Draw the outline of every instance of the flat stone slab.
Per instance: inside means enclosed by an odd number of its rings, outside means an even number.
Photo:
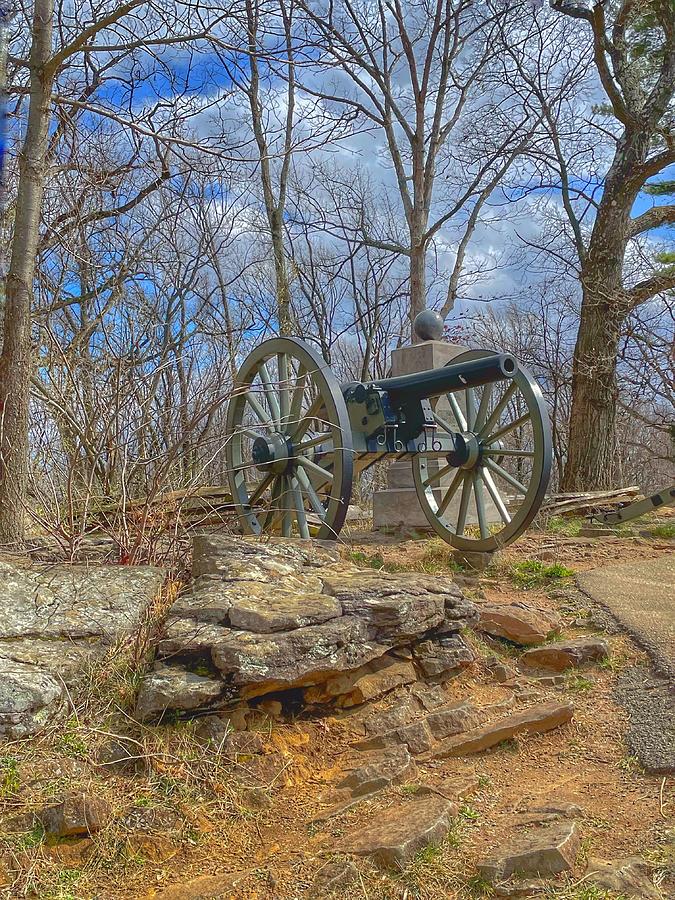
[[[66,693],[62,683],[53,675],[41,668],[4,657],[0,657],[0,738],[20,739],[35,733],[42,729],[49,721],[64,713],[66,706]]]
[[[52,639],[61,638],[77,639],[119,635],[137,626],[141,612],[163,584],[164,574],[160,569],[147,567],[105,566],[39,566],[21,568],[0,562],[0,653],[10,639],[23,637]]]
[[[316,541],[288,540],[271,537],[264,542],[248,541],[226,535],[206,533],[199,533],[193,537],[193,577],[212,574],[231,580],[281,580],[290,575],[328,569],[341,562],[337,549],[326,547]]]
[[[400,686],[415,682],[417,677],[414,666],[410,661],[397,659],[387,653],[362,668],[332,677],[320,685],[308,688],[304,693],[305,704],[319,704],[334,701],[340,707],[344,708],[360,704],[377,698]]]
[[[458,589],[448,590],[440,579],[430,583],[428,579],[410,576],[406,573],[401,576],[369,571],[360,571],[349,575],[328,576],[324,581],[324,591],[337,599],[346,615],[355,615],[367,622],[374,633],[383,638],[395,634],[400,641],[414,637],[444,622],[446,596],[456,600]]]
[[[492,604],[480,607],[479,613],[480,617],[478,626],[479,630],[495,637],[504,638],[522,645],[529,645],[541,643],[552,633],[560,629],[562,622],[560,617],[557,613],[539,610],[522,603]]]
[[[210,706],[223,697],[225,686],[222,680],[204,677],[182,669],[165,666],[157,666],[150,677],[142,679],[137,698],[136,714],[143,719],[161,716],[165,711],[179,706],[184,710],[196,709]]]
[[[477,869],[484,879],[492,884],[505,880],[517,873],[521,876],[549,876],[572,870],[575,864],[580,847],[580,836],[576,823],[572,821],[558,823],[525,830],[514,835],[504,846],[500,847],[494,856],[479,863]]]
[[[264,585],[257,585],[257,590],[251,591],[233,601],[229,614],[229,622],[232,627],[259,633],[270,633],[290,630],[311,625],[321,624],[342,615],[342,608],[338,601],[324,594],[301,592],[285,587],[272,592]]]
[[[353,617],[341,617],[322,624],[274,634],[257,634],[246,631],[231,631],[226,638],[210,647],[214,665],[225,675],[230,676],[235,684],[250,688],[246,695],[251,696],[276,690],[318,683],[340,672],[358,668],[383,654],[388,648],[370,640],[367,624],[361,619]]]
[[[675,553],[663,557],[596,569],[577,575],[577,583],[584,592],[607,609],[648,653],[661,673],[667,677],[675,678]]]
[[[614,891],[622,896],[652,900],[661,900],[666,895],[656,888],[650,876],[651,868],[640,858],[633,857],[610,861],[603,860],[591,857],[589,858],[584,881],[606,890]]]
[[[465,756],[484,751],[520,734],[537,733],[549,731],[570,721],[573,717],[574,709],[570,703],[548,702],[536,704],[525,710],[502,718],[485,726],[473,729],[443,742],[430,753],[431,758],[441,758]]]
[[[416,775],[416,768],[407,749],[400,747],[381,754],[375,754],[366,761],[360,760],[352,765],[351,769],[337,785],[338,790],[343,789],[348,789],[353,797],[375,793],[392,784],[398,784],[409,780]]]
[[[341,848],[344,852],[372,858],[379,865],[386,868],[403,869],[419,851],[431,845],[440,845],[447,835],[453,817],[458,811],[457,805],[439,796],[431,796],[392,807],[378,814],[377,818],[367,826],[346,836]]]
[[[526,650],[520,658],[521,663],[529,668],[549,670],[555,672],[562,672],[607,658],[610,654],[609,646],[604,640],[593,637],[586,637],[578,639],[553,643],[541,647],[537,647]]]

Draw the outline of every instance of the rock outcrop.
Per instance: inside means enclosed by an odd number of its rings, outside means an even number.
[[[163,571],[151,567],[44,565],[17,565],[0,561],[0,738],[19,739],[35,733],[65,712],[67,705],[67,688],[76,681],[85,665],[105,653],[110,646],[137,628],[144,612],[160,591],[164,577]]]
[[[318,542],[273,539],[265,542],[209,534],[194,538],[194,581],[171,609],[155,669],[145,677],[139,693],[137,715],[145,719],[159,718],[165,710],[210,710],[235,697],[249,699],[302,687],[306,704],[334,703],[345,707],[363,703],[423,677],[446,678],[472,662],[474,654],[459,631],[477,621],[477,610],[451,581],[415,573],[391,574],[359,569],[341,560],[337,551]],[[184,703],[178,686],[186,684]]]
[[[513,738],[521,734],[540,733],[552,730],[570,721],[575,713],[572,704],[552,701],[536,704],[527,709],[499,719],[485,726],[466,731],[441,743],[431,754],[433,758],[443,758],[465,756],[481,752]]]

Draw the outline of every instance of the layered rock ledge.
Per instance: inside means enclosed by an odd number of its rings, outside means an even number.
[[[46,565],[17,564],[1,561],[0,566],[0,738],[18,739],[31,735],[65,712],[68,700],[68,687],[77,680],[90,662],[106,653],[112,645],[137,629],[144,614],[161,589],[164,578],[162,570],[149,567]]]
[[[136,713],[141,719],[154,719],[171,710],[213,711],[239,699],[248,699],[279,692],[296,691],[305,704],[337,703],[342,706],[355,705],[417,679],[443,680],[473,661],[473,653],[459,632],[477,622],[477,610],[456,585],[444,578],[409,573],[393,574],[361,569],[342,561],[334,548],[314,542],[287,540],[256,541],[211,534],[194,537],[193,581],[176,601],[169,615],[154,669],[142,680]]]

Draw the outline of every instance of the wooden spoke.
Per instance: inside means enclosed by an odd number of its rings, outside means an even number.
[[[274,479],[274,475],[270,473],[261,481],[250,496],[248,502],[249,506],[253,507],[260,498],[264,492]]]
[[[465,432],[468,430],[467,425],[467,421],[454,394],[447,394],[447,399],[461,431]]]
[[[332,441],[332,436],[330,433],[326,432],[306,441],[304,441],[294,447],[296,454],[329,441]],[[331,448],[332,453],[333,448]]]
[[[487,458],[485,461],[488,468],[493,472],[504,480],[517,491],[524,496],[527,494],[527,488],[519,481],[491,459]]]
[[[281,420],[279,403],[272,384],[266,364],[262,362],[259,367],[259,375],[265,389],[265,394],[266,398],[274,424],[279,427],[281,426]]]
[[[490,437],[485,439],[485,444],[491,444],[505,435],[513,431],[530,420],[530,414],[527,413],[490,435]]]
[[[456,534],[460,536],[464,533],[471,491],[470,489],[471,477],[469,472],[464,472],[464,476],[456,530]]]
[[[484,386],[483,391],[478,409],[473,427],[475,432],[480,432],[486,418],[492,396],[493,386],[490,382]]]
[[[290,482],[299,530],[301,538],[309,539],[310,535],[303,500],[301,489],[297,477],[291,476]]]
[[[325,518],[326,512],[319,496],[313,486],[307,474],[302,468],[298,468],[296,472],[297,477],[304,492],[307,496],[311,506],[314,511],[321,519]]]
[[[475,502],[478,519],[481,538],[485,539],[490,536],[490,531],[488,526],[481,473],[479,469],[472,470],[472,478]]]
[[[298,457],[298,463],[303,467],[314,473],[328,482],[333,482],[333,474],[329,471],[323,468],[308,458],[306,457]]]
[[[317,414],[323,405],[322,397],[317,395],[311,403],[307,411],[303,415],[299,422],[296,430],[291,436],[291,440],[295,443],[300,440],[310,427],[311,421],[315,419]]]
[[[301,366],[298,372],[298,378],[293,392],[287,426],[291,428],[300,424],[302,409],[302,405],[307,384],[308,374]]]
[[[438,507],[437,514],[439,518],[444,515],[452,499],[455,495],[460,485],[464,479],[464,470],[459,469],[456,473],[452,481],[443,497],[441,502]]]
[[[473,389],[469,388],[465,390],[466,419],[467,425],[467,430],[471,431],[475,430],[474,425],[476,413],[476,398]]]
[[[293,512],[291,507],[292,501],[289,490],[289,480],[287,476],[281,476],[282,484],[281,502],[282,512],[282,536],[287,537],[292,537]]]
[[[507,524],[511,522],[511,518],[505,505],[502,497],[497,488],[490,472],[484,466],[481,473],[488,491],[494,504],[498,511],[503,522]]]
[[[491,447],[485,447],[483,450],[483,456],[512,457],[534,458],[535,454],[534,451],[515,449],[502,449]]]
[[[517,390],[516,382],[512,381],[499,402],[492,411],[479,433],[480,438],[485,440],[485,435],[489,434],[492,428],[498,421],[503,411]]]
[[[265,436],[263,432],[252,427],[242,427],[242,433],[254,439]]]
[[[265,409],[251,391],[246,391],[245,396],[246,400],[257,416],[260,422],[266,425],[270,428],[274,429],[274,423]]]
[[[289,362],[287,353],[282,352],[277,354],[277,362],[279,378],[279,397],[280,419],[280,424],[286,424],[290,409],[289,388]]]
[[[433,413],[433,417],[436,423],[445,431],[449,434],[452,435],[457,433],[457,428],[453,427],[446,421],[434,412]]]
[[[267,530],[272,531],[275,529],[277,523],[282,515],[282,511],[280,499],[282,488],[282,476],[276,476],[273,482],[268,517]]]
[[[457,467],[449,464],[444,467],[431,475],[427,477],[427,479],[422,482],[423,486],[426,487],[430,484],[441,479],[443,477]]]

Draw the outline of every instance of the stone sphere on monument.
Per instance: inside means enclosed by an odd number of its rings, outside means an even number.
[[[418,314],[415,318],[413,324],[414,331],[418,338],[423,341],[432,340],[441,340],[444,328],[444,322],[441,316],[435,310],[425,309]]]

